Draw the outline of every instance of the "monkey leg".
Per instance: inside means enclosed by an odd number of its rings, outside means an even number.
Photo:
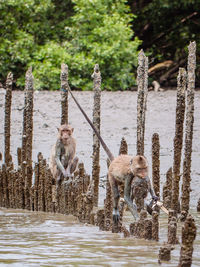
[[[79,159],[78,157],[75,157],[72,162],[70,168],[70,172],[71,174],[76,170]]]
[[[120,218],[120,216],[118,206],[119,201],[120,197],[120,195],[117,182],[112,178],[111,185],[112,192],[113,196],[113,221],[115,224],[118,223],[118,222]]]
[[[131,182],[133,178],[134,177],[129,176],[127,178],[126,176],[125,182],[124,195],[124,199],[127,204],[129,209],[136,221],[139,219],[137,211],[137,206],[132,202],[130,194],[131,192]]]

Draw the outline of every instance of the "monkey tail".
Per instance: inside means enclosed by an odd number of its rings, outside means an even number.
[[[101,144],[108,156],[111,161],[115,160],[113,155],[105,143],[97,130],[89,118],[80,105],[72,93],[71,89],[68,86],[68,91],[69,91],[73,99],[77,105],[87,121],[90,125],[94,131],[98,138]]]

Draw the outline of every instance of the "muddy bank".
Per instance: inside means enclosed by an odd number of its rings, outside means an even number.
[[[101,105],[101,134],[104,140],[114,155],[118,154],[121,138],[124,137],[128,144],[128,153],[134,155],[136,152],[136,116],[137,92],[132,92],[102,92]],[[167,170],[173,165],[173,140],[175,132],[176,91],[155,92],[150,91],[148,96],[146,120],[145,145],[145,152],[151,167],[151,142],[153,133],[158,133],[160,137],[160,144],[161,148],[160,155],[161,187],[164,183]],[[35,92],[34,99],[34,125],[33,148],[33,161],[35,161],[38,152],[42,152],[45,157],[48,161],[51,147],[56,140],[57,132],[57,128],[60,124],[61,105],[60,104],[60,92]],[[92,159],[91,160],[92,150],[92,131],[70,96],[69,98],[69,121],[75,129],[74,134],[77,140],[77,153],[81,161],[83,161],[86,169],[89,174],[91,173]],[[200,157],[200,141],[199,137],[200,127],[200,92],[196,90],[195,95],[194,132],[192,162],[192,179],[191,206],[196,207],[199,196],[200,174],[199,155]],[[17,147],[21,146],[22,123],[22,119],[24,100],[24,93],[19,91],[13,91],[12,108],[11,135],[11,153],[16,164],[17,156]],[[93,92],[74,92],[79,102],[91,119],[92,118],[93,96]],[[0,151],[3,152],[4,146],[4,98],[5,91],[1,89],[0,94]],[[101,148],[101,176],[105,176],[107,171],[107,166],[106,162],[107,156]],[[103,189],[100,194],[104,194]]]

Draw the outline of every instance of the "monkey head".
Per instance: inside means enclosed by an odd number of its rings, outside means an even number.
[[[58,129],[58,138],[64,143],[62,144],[67,144],[68,141],[72,135],[74,128],[73,129],[70,125],[66,124],[61,125]]]
[[[131,172],[132,172],[134,176],[141,178],[144,178],[148,176],[148,163],[145,157],[141,155],[138,155],[136,156],[131,159],[130,166]]]

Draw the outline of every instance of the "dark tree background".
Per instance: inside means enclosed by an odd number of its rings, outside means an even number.
[[[127,1],[131,8],[132,13],[136,14],[136,18],[133,25],[136,36],[143,41],[140,47],[144,49],[145,53],[149,54],[150,60],[150,67],[154,66],[158,63],[165,62],[159,67],[150,73],[150,80],[155,79],[159,81],[164,86],[176,86],[176,79],[178,68],[182,66],[186,67],[188,50],[187,49],[190,41],[196,41],[197,45],[197,57],[196,86],[200,86],[200,7],[200,1],[198,0],[154,0],[140,0],[138,1]],[[171,62],[166,62],[170,60]]]

